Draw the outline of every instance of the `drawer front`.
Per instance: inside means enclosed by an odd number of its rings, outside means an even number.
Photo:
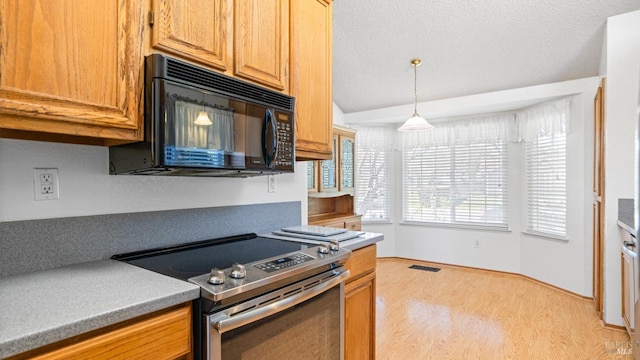
[[[340,228],[346,228],[345,223],[344,221],[336,221],[332,222],[324,223],[321,225],[327,227]]]
[[[375,244],[374,244],[353,251],[351,256],[345,265],[345,267],[351,271],[351,275],[347,282],[348,283],[355,280],[360,277],[369,273],[375,271],[377,253]]]
[[[353,220],[345,221],[345,228],[349,230],[356,231],[360,231],[361,229],[361,223],[360,219],[356,219],[358,220]]]
[[[160,359],[174,359],[191,353],[191,308],[189,304],[184,306],[164,313],[85,340],[77,343],[60,348],[33,358],[34,359],[112,359],[117,358],[128,359],[137,358]]]

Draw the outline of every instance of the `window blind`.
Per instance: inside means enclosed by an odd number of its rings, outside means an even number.
[[[362,145],[356,146],[357,172],[356,181],[356,214],[362,214],[362,222],[390,222],[390,214],[389,163],[390,150],[382,148],[369,148]]]
[[[529,232],[561,237],[566,237],[566,133],[555,133],[541,136],[527,142],[526,148],[527,198],[527,231]]]
[[[508,202],[507,181],[508,167],[507,146],[501,139],[491,142],[451,145],[436,145],[403,150],[403,221],[417,222],[483,226],[508,228]]]

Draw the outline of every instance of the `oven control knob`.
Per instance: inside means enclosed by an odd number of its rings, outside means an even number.
[[[244,265],[238,263],[234,263],[231,270],[230,275],[232,278],[239,279],[244,278],[246,275],[246,269]]]
[[[339,250],[339,242],[336,240],[331,240],[329,244],[329,247],[331,251],[335,252]]]
[[[209,276],[208,282],[214,285],[224,284],[225,280],[225,276],[223,271],[216,268],[212,268],[214,269],[211,269],[210,278]]]
[[[318,253],[323,254],[328,254],[330,250],[330,244],[328,243],[320,245],[319,245],[318,249]]]

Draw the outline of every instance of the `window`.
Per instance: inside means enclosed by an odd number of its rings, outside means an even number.
[[[564,99],[559,101],[546,103],[528,108],[518,113],[519,137],[525,144],[525,156],[526,178],[524,184],[526,191],[526,220],[525,233],[563,239],[567,239],[566,221],[567,217],[567,136],[569,129],[572,103],[571,99]]]
[[[358,172],[356,190],[356,213],[362,214],[362,221],[381,221],[388,222],[390,219],[388,177],[389,179],[389,151],[377,149],[365,149],[361,146],[357,146]]]
[[[390,222],[390,163],[391,149],[396,129],[383,127],[359,127],[356,133],[355,159],[356,163],[356,181],[355,204],[357,214],[362,214],[362,222]]]
[[[561,237],[566,237],[566,133],[558,132],[553,134],[540,136],[526,142],[527,227],[526,231],[531,233]]]
[[[403,150],[403,221],[463,225],[474,225],[507,228],[508,199],[507,194],[507,145],[500,140],[468,144],[423,146]]]

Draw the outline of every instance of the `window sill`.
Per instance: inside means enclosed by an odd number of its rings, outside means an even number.
[[[531,231],[523,231],[522,234],[533,237],[541,238],[546,240],[550,240],[559,242],[568,243],[570,239],[565,236],[556,235]]]
[[[378,225],[393,224],[393,222],[387,219],[388,220],[362,220],[362,225]]]
[[[456,224],[436,223],[426,222],[421,222],[401,221],[400,224],[403,225],[419,226],[428,227],[445,228],[452,229],[482,231],[497,232],[501,232],[510,233],[511,229],[507,227],[491,226],[474,225]]]

